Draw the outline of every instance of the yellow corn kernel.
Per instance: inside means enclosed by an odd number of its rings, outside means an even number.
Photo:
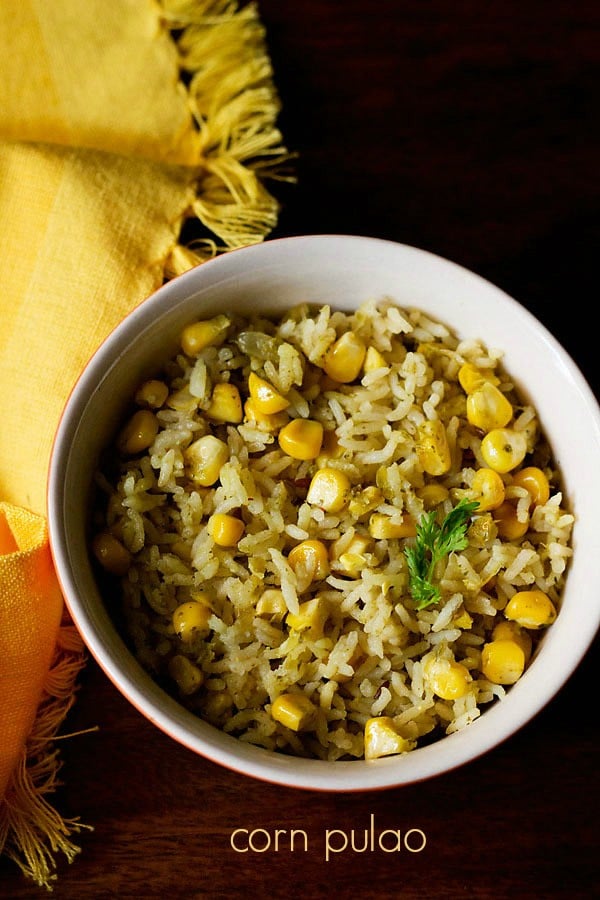
[[[458,614],[454,617],[452,621],[452,625],[462,630],[468,630],[472,627],[473,619],[466,609],[462,608]]]
[[[348,544],[344,536],[331,543],[329,550],[329,556],[331,569],[353,578],[359,577],[366,564],[367,560],[365,555],[371,547],[372,543],[371,539],[365,535],[355,534]]]
[[[534,466],[530,466],[522,469],[515,473],[512,478],[512,484],[527,490],[531,498],[531,505],[536,506],[543,505],[548,501],[550,494],[550,488],[548,479],[544,472],[539,468]]]
[[[537,629],[551,625],[555,621],[557,614],[555,606],[547,595],[538,589],[515,592],[503,611],[506,618],[517,623],[527,629]]]
[[[454,700],[460,698],[467,692],[468,684],[472,678],[467,668],[462,664],[452,660],[434,657],[429,659],[424,665],[424,678],[431,689],[436,695],[445,700]]]
[[[493,469],[489,468],[481,468],[475,473],[471,487],[474,493],[474,499],[478,501],[479,505],[477,511],[479,513],[485,512],[496,509],[504,502],[505,496],[505,486],[500,474]]]
[[[382,491],[377,487],[372,485],[365,488],[358,494],[350,499],[348,506],[349,513],[356,519],[360,518],[378,507],[385,500]]]
[[[182,412],[194,412],[198,407],[198,399],[191,394],[189,390],[189,386],[185,385],[184,387],[170,394],[168,398],[167,405],[172,409]]]
[[[276,432],[288,422],[288,415],[283,411],[278,413],[270,414],[261,413],[256,407],[255,403],[250,396],[244,404],[245,421],[255,422],[260,429],[270,432]]]
[[[481,453],[486,464],[492,469],[501,474],[505,474],[518,466],[523,460],[527,452],[527,440],[524,434],[511,429],[503,428],[498,428],[490,430],[483,438],[481,444]]]
[[[417,496],[421,499],[426,510],[430,510],[442,503],[448,498],[449,492],[447,488],[442,485],[434,483],[430,483],[417,490]]]
[[[357,378],[361,370],[366,354],[366,348],[362,340],[352,332],[344,332],[327,351],[323,361],[323,368],[327,376],[337,383],[350,383]]]
[[[325,578],[329,573],[329,561],[327,548],[322,541],[314,539],[306,539],[291,549],[288,555],[288,563],[297,575],[302,576],[301,580],[307,577],[311,581],[319,581]]]
[[[314,459],[320,454],[323,438],[323,425],[319,422],[308,419],[297,418],[292,420],[281,429],[278,436],[279,444],[283,452],[295,459],[302,460],[309,460]]]
[[[342,457],[345,451],[343,446],[340,445],[335,430],[325,430],[323,436],[323,440],[321,449],[316,461],[318,467],[326,467],[328,463],[331,459],[338,459]]]
[[[273,618],[278,621],[282,620],[287,611],[287,607],[281,589],[269,588],[264,591],[257,602],[256,609],[257,616],[268,616]]]
[[[236,545],[243,535],[245,528],[244,522],[240,519],[232,515],[220,513],[215,513],[209,519],[207,525],[208,532],[217,546],[225,547],[232,547]]]
[[[525,667],[525,655],[521,646],[515,641],[508,639],[495,639],[483,646],[481,653],[481,671],[485,678],[496,684],[508,685],[513,684],[521,677]]]
[[[240,423],[243,418],[243,413],[241,397],[237,386],[227,382],[215,384],[212,393],[210,403],[206,411],[206,415],[211,419],[220,422],[226,422],[236,424]]]
[[[170,545],[171,551],[175,554],[181,559],[186,561],[190,561],[191,557],[191,545],[189,542],[182,540],[177,540]]]
[[[434,420],[426,420],[419,425],[417,431],[417,442],[416,447],[418,459],[422,469],[427,473],[434,476],[439,476],[449,471],[451,464],[451,455],[445,427],[439,418]]]
[[[306,498],[307,502],[328,512],[339,512],[345,507],[349,499],[351,486],[348,476],[340,470],[326,467],[317,471],[311,481]]]
[[[466,363],[459,369],[458,376],[459,382],[467,395],[468,395],[479,389],[486,383],[490,383],[494,385],[499,384],[499,380],[495,374],[488,370],[480,369],[472,363]]]
[[[416,534],[416,524],[412,516],[406,513],[402,515],[401,519],[398,521],[385,514],[379,513],[374,513],[370,516],[369,523],[369,534],[376,540],[381,540],[414,537]]]
[[[170,659],[168,665],[168,671],[170,676],[176,683],[179,689],[180,693],[187,696],[196,692],[201,686],[204,680],[204,675],[200,668],[185,656],[177,654]]]
[[[248,389],[255,409],[260,413],[269,415],[283,411],[289,406],[289,401],[274,388],[269,382],[252,372],[251,372],[248,379]]]
[[[295,631],[307,632],[312,639],[317,639],[323,636],[325,623],[329,614],[329,609],[324,597],[316,596],[300,604],[299,609],[297,613],[288,613],[286,621],[287,625]]]
[[[231,708],[233,704],[232,698],[228,691],[207,691],[203,698],[202,709],[208,720],[214,722],[224,718],[229,718],[231,715]]]
[[[181,603],[173,612],[172,621],[175,632],[184,643],[191,643],[196,637],[205,636],[210,632],[209,619],[212,613],[210,607],[196,600]]]
[[[135,395],[135,402],[139,405],[158,409],[164,404],[168,396],[169,391],[168,387],[163,381],[156,379],[150,379],[140,385]]]
[[[128,455],[137,454],[151,446],[158,432],[158,420],[152,411],[144,409],[136,411],[122,429],[117,440],[117,444],[119,451]]]
[[[498,534],[500,537],[510,541],[517,540],[525,535],[529,527],[529,515],[525,521],[520,521],[517,517],[517,509],[514,503],[505,500],[501,505],[494,510],[493,515],[494,522],[496,523]]]
[[[131,554],[123,544],[114,536],[107,532],[101,532],[95,536],[92,542],[92,548],[96,557],[104,569],[112,574],[120,577],[126,574],[131,564],[132,558]]]
[[[485,381],[481,387],[468,395],[466,403],[467,417],[469,423],[475,427],[487,432],[495,428],[502,428],[508,424],[513,416],[513,409],[511,404],[503,393],[495,386]]]
[[[229,460],[229,449],[226,443],[210,434],[199,438],[184,451],[184,459],[189,467],[190,476],[197,485],[207,487],[213,485],[219,478],[222,467]]]
[[[364,359],[363,370],[366,374],[373,371],[383,368],[387,368],[388,364],[380,352],[374,346],[369,346]]]
[[[220,315],[211,319],[199,321],[188,325],[182,332],[180,341],[183,352],[189,356],[197,356],[203,349],[222,342],[230,324],[230,319],[224,315]]]
[[[532,640],[530,635],[515,622],[507,620],[501,620],[494,628],[492,632],[492,640],[509,640],[513,641],[519,645],[523,651],[526,664],[530,658],[532,650]]]
[[[391,717],[379,716],[367,720],[364,731],[364,754],[366,760],[374,759],[406,752],[412,749],[414,744],[399,734]]]
[[[312,724],[316,708],[310,699],[304,693],[286,693],[278,696],[272,703],[270,713],[272,718],[286,727],[296,732],[304,730]]]

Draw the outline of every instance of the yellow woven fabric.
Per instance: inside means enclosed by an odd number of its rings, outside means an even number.
[[[69,624],[61,624],[62,604],[50,565],[44,521],[47,468],[54,433],[69,391],[92,353],[121,318],[168,278],[218,252],[263,239],[277,222],[278,207],[262,180],[275,172],[287,155],[275,123],[279,109],[261,24],[254,5],[241,7],[229,0],[5,0],[0,5],[0,254],[4,264],[0,302],[0,393],[4,415],[0,432],[0,802],[0,850],[10,854],[39,884],[50,885],[53,863],[51,850],[62,849],[70,859],[77,850],[68,838],[76,823],[64,823],[40,795],[54,784],[57,763],[47,725],[58,727],[71,703],[82,656],[81,645]],[[195,246],[182,243],[182,229],[192,221]],[[43,754],[39,734],[51,743]],[[45,727],[35,730],[43,712]]]

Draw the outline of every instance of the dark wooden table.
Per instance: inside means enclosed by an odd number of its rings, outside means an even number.
[[[395,239],[449,257],[497,283],[539,316],[569,350],[596,391],[600,392],[597,330],[585,323],[597,303],[600,192],[598,114],[600,8],[596,2],[555,0],[421,0],[410,3],[399,0],[305,0],[301,3],[259,0],[283,105],[281,124],[288,146],[298,151],[298,187],[275,186],[284,206],[275,236],[320,232],[350,232]],[[93,662],[87,666],[67,729],[100,729],[63,743],[64,785],[54,799],[64,815],[78,815],[96,830],[81,835],[82,853],[71,867],[60,860],[55,898],[279,898],[398,898],[408,900],[589,898],[598,894],[598,647],[596,643],[558,696],[528,726],[489,754],[455,772],[417,785],[375,794],[335,795],[302,792],[263,784],[232,773],[191,754],[152,727],[115,690]],[[229,840],[237,828],[306,831],[309,848],[283,843],[264,852],[235,852]],[[376,831],[421,829],[427,842],[422,852],[359,851],[372,821]],[[42,896],[6,859],[0,863],[0,896],[15,899]],[[325,860],[325,830],[344,831],[349,847]]]

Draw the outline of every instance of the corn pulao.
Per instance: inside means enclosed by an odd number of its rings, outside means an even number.
[[[444,324],[385,298],[368,301],[351,314],[320,304],[301,304],[279,319],[222,314],[192,322],[182,331],[179,352],[136,390],[128,417],[99,468],[92,548],[107,584],[106,601],[136,657],[166,691],[213,726],[267,750],[335,761],[402,754],[470,725],[528,670],[544,631],[555,620],[571,553],[573,515],[564,499],[560,474],[534,407],[525,401],[503,367],[501,349],[488,348],[480,337],[459,338]],[[440,534],[459,509],[467,510],[463,539],[440,556],[426,556],[425,530]]]

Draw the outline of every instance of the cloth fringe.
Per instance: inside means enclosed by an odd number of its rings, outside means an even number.
[[[53,745],[60,737],[57,732],[75,701],[78,676],[85,663],[84,645],[75,628],[68,623],[60,626],[53,662],[49,670],[34,726],[0,805],[0,851],[15,862],[22,872],[39,886],[52,892],[52,883],[56,878],[55,854],[62,852],[70,864],[81,850],[72,840],[72,836],[84,829],[92,829],[75,818],[63,818],[50,804],[47,797],[61,785],[58,776],[61,766],[58,749]]]
[[[209,234],[178,242],[166,264],[167,279],[221,252],[262,241],[276,225],[280,209],[278,202],[263,185],[266,178],[295,182],[295,177],[287,166],[294,156],[284,146],[281,133],[276,125],[281,105],[273,82],[273,72],[266,45],[265,32],[254,2],[242,8],[232,0],[159,0],[163,19],[174,40],[193,118],[198,128],[201,152],[200,171],[194,198],[184,219],[184,226],[202,225]]]

